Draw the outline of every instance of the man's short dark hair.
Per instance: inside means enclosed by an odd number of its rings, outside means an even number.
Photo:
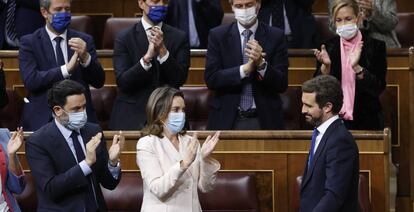
[[[343,101],[343,94],[341,86],[339,81],[335,77],[328,75],[321,75],[316,77],[305,82],[302,86],[302,92],[307,93],[316,93],[316,102],[319,106],[321,108],[329,102],[333,105],[332,110],[334,114],[338,114],[342,107]]]
[[[48,97],[48,103],[50,108],[52,108],[55,106],[60,106],[63,108],[66,103],[66,100],[68,96],[75,95],[85,94],[85,87],[81,84],[75,81],[71,80],[64,80],[58,82],[54,84],[52,88],[50,88],[47,95]]]

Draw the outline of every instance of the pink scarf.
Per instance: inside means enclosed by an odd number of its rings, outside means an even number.
[[[353,120],[353,115],[355,95],[355,88],[356,84],[355,80],[356,78],[355,73],[349,60],[349,54],[355,50],[358,45],[362,40],[362,35],[359,30],[357,34],[353,39],[347,40],[340,38],[341,56],[341,66],[342,70],[341,77],[341,85],[343,92],[344,99],[342,109],[341,107],[340,115],[346,120]]]

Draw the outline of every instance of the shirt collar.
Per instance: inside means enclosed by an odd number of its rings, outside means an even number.
[[[144,30],[147,31],[147,30],[152,28],[153,27],[151,24],[147,22],[145,18],[141,18],[141,20]],[[153,26],[157,26],[161,29],[162,27],[162,22],[159,23]]]
[[[57,127],[58,127],[59,131],[61,132],[65,139],[66,140],[68,140],[68,137],[69,139],[72,133],[72,130],[69,129],[65,127],[55,118],[55,122]]]
[[[340,118],[338,117],[340,116],[336,115],[332,117],[327,120],[318,127],[317,128],[318,131],[320,135],[324,134],[329,126],[336,120]]]
[[[256,32],[258,27],[258,21],[256,18],[256,22],[249,28],[252,32],[253,34],[251,35],[255,35]],[[243,26],[237,21],[237,24],[240,36],[242,34],[244,30],[245,30],[247,29]]]
[[[66,40],[67,38],[67,30],[65,30],[62,34],[58,35],[54,34],[51,30],[50,31],[46,25],[45,27],[46,31],[49,36],[50,40],[53,41],[54,41],[55,38],[58,37],[58,36],[63,38],[63,40]]]

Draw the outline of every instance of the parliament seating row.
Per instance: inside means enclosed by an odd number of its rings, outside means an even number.
[[[96,25],[102,25],[93,20],[100,17],[93,16],[91,17],[83,15],[81,16],[73,16],[71,26],[74,29],[85,32],[95,37],[96,45],[98,49],[113,49],[113,45],[116,34],[121,30],[131,26],[139,21],[141,18],[128,18],[124,17],[120,18],[108,17],[104,25],[104,29],[97,29]],[[397,36],[403,48],[407,48],[414,45],[414,37],[412,36],[414,33],[414,13],[398,13],[399,22],[395,30],[396,30]],[[316,25],[322,41],[334,36],[334,32],[330,31],[328,26],[329,20],[329,16],[326,14],[315,14]],[[223,17],[222,24],[227,24],[235,21],[234,14],[232,13],[226,13]]]
[[[215,188],[211,191],[207,193],[203,193],[199,192],[199,197],[202,208],[204,212],[226,212],[230,211],[235,212],[260,212],[257,193],[255,185],[255,178],[254,174],[245,172],[220,172],[217,177]],[[120,212],[137,211],[141,208],[143,196],[143,181],[139,174],[135,172],[123,172],[121,180],[117,187],[112,191],[102,188],[103,195],[109,211],[112,212]],[[33,177],[27,172],[25,177],[27,182],[26,186],[22,194],[15,196],[22,210],[26,212],[36,211],[37,203],[36,191]]]

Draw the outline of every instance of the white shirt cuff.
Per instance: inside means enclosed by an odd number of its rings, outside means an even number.
[[[81,161],[79,164],[81,169],[85,176],[90,175],[88,174],[92,173],[92,170],[91,169],[87,164],[85,160]]]
[[[162,64],[168,59],[169,55],[169,51],[167,51],[167,52],[161,59],[158,55],[157,57],[157,61],[158,60],[160,64]]]
[[[64,78],[67,79],[71,76],[68,71],[66,65],[62,65],[61,68],[61,72]]]
[[[143,67],[145,71],[148,71],[152,66],[152,65],[150,62],[149,65],[146,65],[144,62],[143,58],[141,58],[140,61],[141,66]]]
[[[91,61],[91,56],[88,52],[88,58],[86,62],[84,63],[80,62],[81,66],[85,68],[90,65]]]
[[[246,77],[247,77],[247,76],[243,70],[243,65],[241,65],[239,69],[240,74],[240,78],[242,79]]]
[[[108,168],[110,172],[114,179],[118,179],[121,169],[120,164],[119,166],[120,162],[119,164],[118,162],[116,167],[111,166],[108,162]]]

